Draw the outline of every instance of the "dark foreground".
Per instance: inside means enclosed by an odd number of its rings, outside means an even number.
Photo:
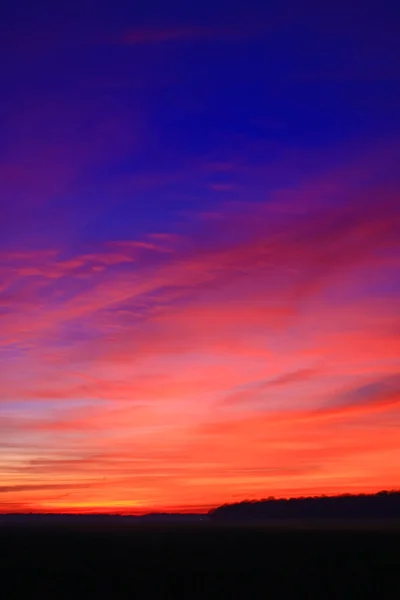
[[[16,598],[65,599],[86,598],[166,598],[205,599],[306,598],[325,599],[400,598],[400,528],[398,523],[345,525],[322,522],[318,524],[295,523],[288,525],[220,525],[213,523],[189,525],[146,525],[118,526],[49,525],[24,526],[12,525],[0,527],[0,597],[9,600]]]

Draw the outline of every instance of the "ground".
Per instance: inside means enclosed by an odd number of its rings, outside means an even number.
[[[347,524],[320,522],[265,525],[223,525],[214,523],[189,525],[113,525],[1,526],[0,533],[1,579],[4,599],[29,598],[44,600],[91,598],[117,598],[210,599],[304,598],[327,599],[400,598],[400,527],[398,523]]]

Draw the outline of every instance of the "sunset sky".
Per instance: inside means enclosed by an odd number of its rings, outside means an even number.
[[[127,512],[207,510],[219,504],[249,498],[375,491],[400,487],[400,250],[400,10],[396,2],[376,1],[259,0],[186,2],[149,0],[140,4],[131,0],[52,2],[26,0],[9,4],[1,16],[0,173],[0,512]]]

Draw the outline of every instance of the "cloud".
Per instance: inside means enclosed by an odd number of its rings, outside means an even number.
[[[114,240],[70,253],[58,246],[42,251],[8,249],[1,252],[0,349],[2,436],[0,473],[4,488],[20,496],[21,505],[28,506],[33,493],[42,510],[83,509],[108,506],[159,506],[197,505],[201,493],[205,504],[224,501],[239,494],[264,496],[265,492],[340,491],[353,487],[392,487],[396,479],[399,447],[395,423],[399,424],[397,367],[399,325],[396,290],[398,218],[395,182],[383,182],[379,160],[364,159],[299,183],[291,189],[267,190],[264,200],[220,203],[213,207],[213,219],[200,214],[182,232],[158,232],[140,239]],[[66,485],[65,478],[83,485],[89,478],[106,477],[89,488],[67,486],[68,500],[46,496],[49,485]],[[13,485],[40,487],[18,491]]]
[[[42,491],[46,491],[56,489],[85,489],[90,486],[90,483],[86,484],[80,484],[68,483],[66,484],[35,484],[3,486],[0,486],[0,494],[5,493],[29,492]]]
[[[138,118],[136,134],[135,117],[130,107],[129,115],[119,106],[105,105],[100,96],[89,92],[78,93],[73,89],[62,93],[52,92],[44,93],[39,89],[30,95],[28,106],[25,98],[16,96],[7,114],[0,160],[0,195],[6,209],[0,224],[3,248],[6,242],[9,248],[20,249],[15,242],[22,239],[26,247],[42,247],[48,244],[65,244],[72,230],[76,229],[76,210],[79,203],[80,223],[104,211],[104,205],[98,199],[95,205],[87,200],[94,171],[111,160],[116,160],[137,146],[139,131],[142,127]]]
[[[241,405],[243,407],[250,405],[255,402],[259,403],[263,402],[266,407],[271,403],[274,388],[286,387],[293,385],[297,386],[297,393],[299,393],[298,389],[300,384],[305,381],[316,378],[321,374],[316,368],[306,368],[283,374],[265,381],[257,382],[252,382],[244,388],[229,395],[223,400],[223,404],[229,406]],[[282,393],[287,393],[285,389]]]
[[[269,29],[259,24],[246,25],[245,23],[240,25],[210,26],[192,26],[161,28],[135,28],[127,30],[120,36],[119,40],[120,44],[129,45],[157,44],[174,41],[177,42],[190,42],[210,40],[240,40],[262,35]]]
[[[313,376],[317,373],[315,369],[301,369],[296,371],[284,374],[270,381],[268,385],[271,386],[278,386],[295,383],[308,379]]]
[[[333,400],[331,406],[340,411],[341,407],[349,409],[355,408],[357,410],[364,408],[368,410],[371,407],[383,408],[390,405],[400,403],[400,375],[396,373],[373,381],[368,382],[341,393]]]

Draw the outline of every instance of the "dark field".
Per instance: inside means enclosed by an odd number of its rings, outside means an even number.
[[[400,528],[398,523],[317,523],[310,524],[297,522],[289,525],[222,525],[211,523],[188,525],[91,525],[25,526],[9,525],[0,527],[0,556],[1,598],[8,600],[16,598],[39,598],[44,600],[62,598],[183,598],[187,599],[206,598],[308,598],[325,599],[400,598]]]

